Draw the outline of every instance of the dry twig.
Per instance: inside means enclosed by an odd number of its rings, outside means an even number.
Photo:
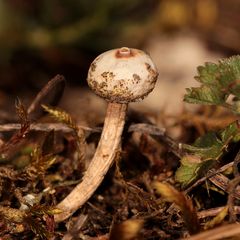
[[[236,224],[231,224],[218,227],[214,228],[215,229],[208,230],[192,236],[188,238],[182,240],[220,240],[228,237],[232,237],[237,235],[240,236],[240,228],[238,223],[234,223]]]
[[[228,188],[229,195],[228,196],[228,200],[227,204],[229,208],[229,222],[233,222],[232,223],[236,221],[236,217],[234,209],[234,202],[236,195],[235,193],[238,185],[240,182],[240,176],[237,177],[233,179],[234,180],[229,181]]]

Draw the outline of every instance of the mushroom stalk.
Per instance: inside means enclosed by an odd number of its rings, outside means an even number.
[[[124,126],[127,109],[127,104],[123,103],[108,103],[106,115],[104,123],[103,129],[99,143],[93,158],[87,170],[84,175],[82,182],[78,184],[66,198],[56,206],[58,209],[62,210],[62,213],[55,215],[55,221],[60,222],[66,219],[70,216],[86,202],[92,195],[101,183],[108,170],[113,162],[121,143],[121,137]]]

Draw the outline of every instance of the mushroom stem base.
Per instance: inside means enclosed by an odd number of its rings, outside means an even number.
[[[60,222],[68,218],[86,202],[90,198],[101,183],[104,177],[109,169],[115,158],[121,142],[121,137],[124,126],[127,109],[127,104],[109,103],[108,105],[102,133],[99,143],[93,158],[88,168],[83,177],[82,182],[77,185],[68,196],[63,199],[56,207],[63,212],[54,216],[56,222]]]

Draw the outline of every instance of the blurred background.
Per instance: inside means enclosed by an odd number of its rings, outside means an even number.
[[[51,78],[57,74],[63,74],[67,80],[67,88],[64,98],[63,106],[68,108],[76,114],[76,106],[90,106],[92,102],[100,112],[102,102],[98,103],[98,98],[82,90],[86,88],[86,76],[89,65],[94,58],[103,51],[124,46],[140,48],[150,53],[160,72],[160,80],[156,89],[152,95],[139,105],[152,111],[160,111],[164,105],[171,112],[179,111],[179,105],[186,88],[197,84],[194,80],[197,66],[207,61],[216,61],[221,58],[239,53],[240,49],[240,1],[234,0],[110,0],[0,0],[0,107],[5,106],[4,99],[8,96],[26,96],[36,93]]]

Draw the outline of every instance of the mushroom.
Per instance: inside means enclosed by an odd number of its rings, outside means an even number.
[[[89,70],[87,79],[89,87],[99,96],[105,99],[108,103],[106,115],[100,140],[97,148],[92,160],[89,165],[83,177],[82,182],[77,185],[67,197],[62,200],[56,207],[62,211],[62,213],[55,215],[55,221],[59,222],[68,218],[88,200],[99,186],[114,160],[116,154],[120,147],[121,141],[121,137],[124,126],[128,103],[141,100],[149,94],[153,89],[157,80],[158,74],[156,68],[149,55],[142,51],[137,49],[132,49],[125,47],[121,47],[123,48],[110,50],[99,55],[92,63]]]

